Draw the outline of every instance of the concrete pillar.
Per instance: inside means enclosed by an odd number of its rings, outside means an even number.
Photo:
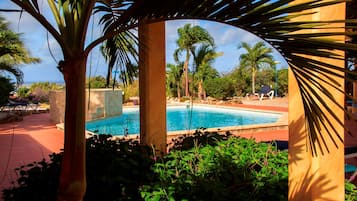
[[[139,27],[139,40],[140,44],[139,51],[139,85],[140,107],[140,142],[147,145],[153,146],[162,153],[166,153],[166,136],[167,132],[166,127],[166,78],[165,71],[166,67],[165,52],[165,22],[159,22],[150,24],[146,24],[142,22]]]
[[[289,201],[318,201],[322,200],[339,201],[344,201],[344,143],[337,141],[338,150],[329,138],[329,133],[322,128],[323,136],[327,145],[330,149],[330,153],[325,152],[323,156],[320,151],[317,156],[312,156],[311,150],[309,150],[309,144],[306,125],[306,120],[304,117],[303,106],[296,81],[291,70],[289,68]],[[326,20],[345,19],[345,4],[338,5],[315,9],[316,14],[309,18],[305,18],[305,20]],[[338,92],[334,89],[325,85],[334,95],[337,101],[342,105],[344,104],[344,94]],[[331,108],[343,123],[344,117],[344,113],[328,100],[327,102]],[[330,121],[343,139],[345,130],[330,116]],[[344,68],[344,61],[314,58],[324,62],[332,63]],[[344,90],[344,80],[336,77],[335,78],[341,85],[341,89]],[[326,100],[329,98],[320,94]],[[299,3],[306,0],[298,0]],[[331,30],[334,31],[345,31],[343,30]],[[343,37],[338,39],[344,40]],[[318,147],[317,143],[314,144]]]

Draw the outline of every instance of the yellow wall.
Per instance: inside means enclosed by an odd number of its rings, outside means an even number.
[[[330,149],[330,153],[325,153],[323,156],[320,151],[317,157],[313,157],[307,141],[306,121],[304,117],[302,102],[298,87],[291,70],[289,70],[289,201],[308,201],[329,200],[344,201],[344,146],[342,142],[337,142],[339,147],[338,150],[329,138],[327,132],[323,130],[323,137],[326,141],[327,145]],[[318,12],[311,17],[305,20],[322,20],[345,19],[345,4],[317,9],[313,10]],[[327,87],[331,90],[338,102],[343,105],[344,103],[344,95],[331,88]],[[332,104],[330,104],[332,109],[343,123],[344,118],[343,111],[338,109]],[[344,130],[336,121],[331,118],[330,120],[341,136],[344,137]],[[331,60],[315,58],[325,62],[332,63],[344,67],[344,61]],[[341,89],[344,90],[344,80],[336,78],[341,85]],[[304,0],[300,0],[296,2],[301,2]],[[342,40],[345,38],[338,38]],[[323,98],[327,100],[328,97]]]

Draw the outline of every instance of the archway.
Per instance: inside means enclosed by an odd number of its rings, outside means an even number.
[[[315,126],[310,122],[314,117],[305,116],[304,110],[316,111],[313,105],[306,105],[306,102],[301,102],[302,98],[297,91],[301,92],[305,99],[312,101],[315,96],[310,96],[305,92],[317,93],[309,88],[304,91],[301,85],[307,83],[302,76],[304,73],[300,71],[292,59],[288,59],[289,64],[294,68],[290,70],[289,77],[294,77],[298,76],[298,80],[291,80],[289,84],[290,91],[295,91],[294,95],[289,95],[289,101],[292,105],[289,109],[290,140],[289,143],[289,161],[290,165],[289,172],[289,183],[290,187],[289,194],[289,200],[323,200],[328,198],[334,200],[344,200],[344,169],[343,165],[344,161],[343,154],[343,128],[338,121],[338,119],[343,119],[343,111],[337,106],[331,106],[332,111],[339,111],[329,116],[323,115],[322,122],[328,120],[325,125],[320,125],[324,131],[321,133],[315,131],[315,136],[311,134],[305,126],[308,125],[310,128]],[[319,14],[314,15],[312,19],[319,20],[329,19],[333,12],[335,19],[344,19],[344,13],[339,11],[344,10],[344,4],[324,9],[319,9]],[[343,93],[339,93],[335,96],[336,102],[331,102],[327,96],[319,94],[331,104],[337,103],[343,106]],[[324,83],[324,86],[319,90],[342,90],[338,87],[332,86],[328,83]],[[269,41],[274,47],[279,47],[279,50],[284,53],[284,45],[286,49],[289,44],[277,45],[273,39]],[[153,28],[162,29],[164,23],[160,22],[159,23],[145,24],[143,25]],[[148,77],[154,73],[144,73],[148,80],[163,80],[156,73],[154,77]],[[161,98],[153,105],[166,105],[166,99]],[[343,82],[338,73],[335,74],[338,85],[343,86]],[[158,121],[157,117],[152,123],[165,122],[165,115],[161,116]],[[329,129],[334,130],[334,134],[340,134],[340,140],[328,133]],[[300,54],[290,54],[291,58],[301,59]],[[329,113],[331,107],[325,105],[324,113]],[[315,61],[328,62],[336,62],[333,60],[328,60],[318,59]],[[324,141],[322,135],[330,136],[329,141]],[[344,62],[340,60],[338,64],[334,64],[343,68]],[[147,66],[146,69],[154,70],[155,66]],[[151,43],[160,43],[159,37],[157,42],[150,40]],[[319,101],[320,106],[324,106],[324,102]],[[160,113],[164,114],[162,109],[154,115]],[[320,85],[312,85],[316,89]],[[320,129],[321,128],[316,127],[311,130]],[[161,141],[161,146],[166,139]],[[305,143],[309,142],[313,143],[309,145]],[[149,133],[144,131],[145,134],[150,135]],[[319,72],[312,72],[316,75]],[[310,59],[309,62],[315,62]],[[326,75],[317,75],[324,77]],[[149,108],[151,106],[143,106]],[[304,55],[304,52],[299,53]],[[316,79],[311,82],[316,82]]]

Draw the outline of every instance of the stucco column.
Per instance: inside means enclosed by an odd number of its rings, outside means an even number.
[[[312,156],[308,139],[306,122],[303,111],[303,106],[296,81],[291,70],[289,70],[289,201],[321,201],[325,200],[336,201],[344,201],[344,144],[337,140],[337,144],[339,148],[336,148],[332,141],[330,140],[328,132],[322,127],[323,137],[326,141],[327,146],[329,147],[330,153],[324,150],[324,155],[319,151],[318,156]],[[309,18],[305,18],[305,20],[328,20],[345,19],[345,4],[341,4],[312,10],[318,13]],[[344,105],[344,94],[340,93],[335,89],[326,85],[324,85],[334,96],[339,104]],[[343,123],[344,115],[343,111],[336,107],[331,101],[327,101],[331,108]],[[329,120],[342,138],[344,137],[344,129],[329,115]],[[344,68],[344,61],[314,58],[324,62],[332,63]],[[330,75],[338,81],[342,90],[344,90],[344,80]],[[327,100],[329,99],[320,92],[319,93],[323,99]],[[327,127],[331,129],[325,121],[324,123]],[[342,41],[345,38],[337,38]],[[318,144],[315,141],[315,144],[318,148]],[[340,30],[331,30],[334,31],[342,31]],[[316,29],[314,32],[318,32]]]
[[[147,145],[153,146],[158,150],[164,153],[166,153],[166,106],[166,82],[165,67],[166,63],[165,56],[165,22],[160,22],[156,23],[148,24],[141,23],[139,27],[139,40],[140,44],[139,51],[139,85],[140,107],[140,142]]]

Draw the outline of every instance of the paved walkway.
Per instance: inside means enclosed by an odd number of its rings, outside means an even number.
[[[39,161],[44,158],[49,160],[49,154],[60,151],[63,147],[63,132],[56,129],[55,125],[49,121],[49,113],[38,114],[28,115],[24,117],[23,121],[5,124],[0,124],[0,190],[10,185],[12,180],[13,181],[17,179],[14,169],[18,167],[35,161]]]

